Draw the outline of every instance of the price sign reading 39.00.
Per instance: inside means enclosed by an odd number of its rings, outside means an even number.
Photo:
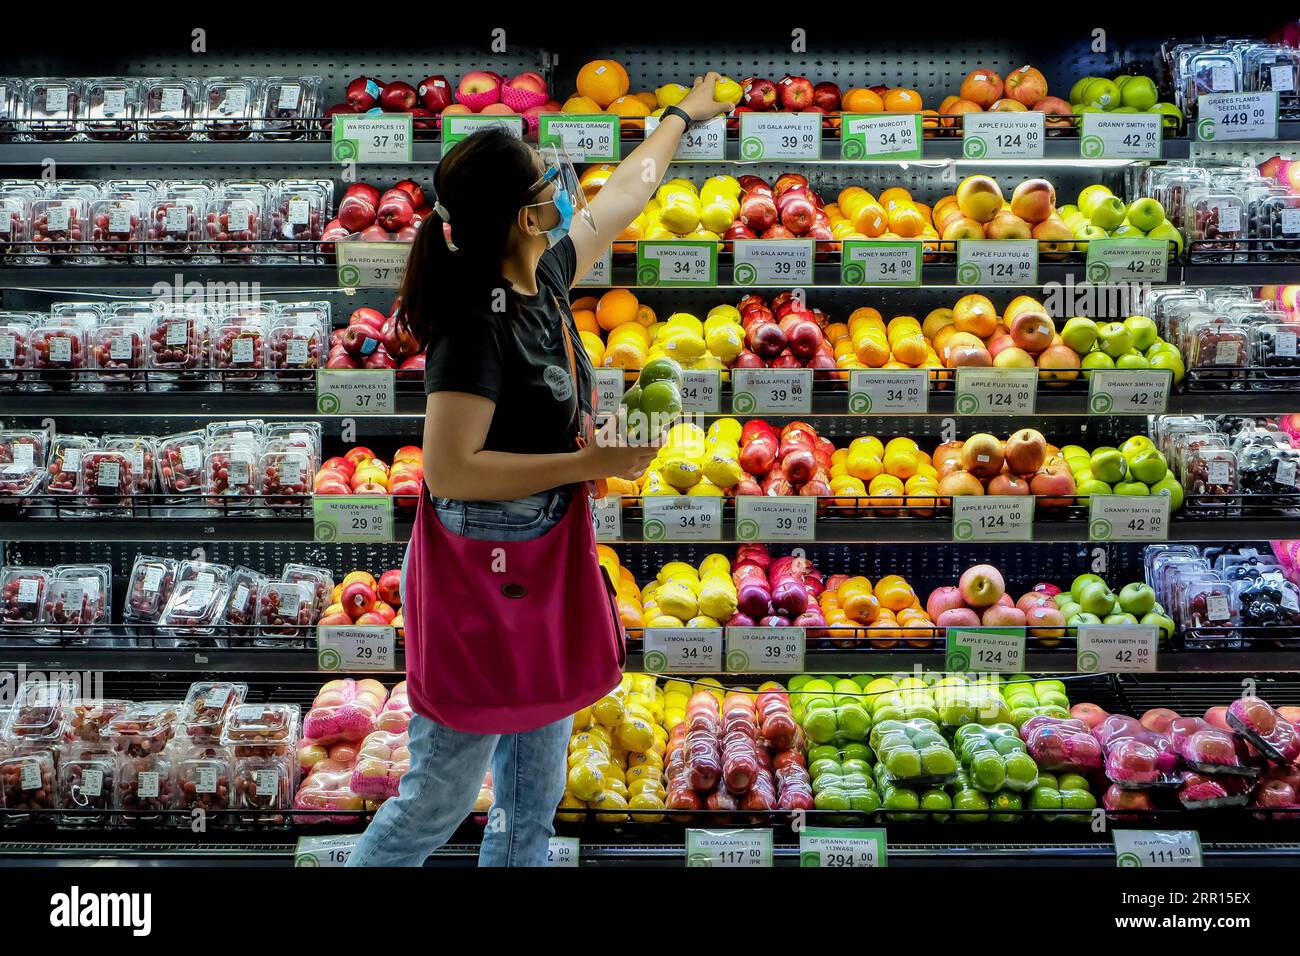
[[[810,284],[813,280],[813,269],[815,254],[815,240],[809,239],[776,240],[772,239],[746,240],[734,240],[734,280],[737,285],[788,283],[799,285]]]
[[[822,117],[821,113],[777,113],[747,112],[740,115],[740,158],[749,162],[763,160],[816,160],[820,158]]]
[[[773,497],[758,495],[738,495],[736,499],[736,538],[742,541],[814,541],[818,499],[814,497]]]
[[[725,635],[726,647],[725,662],[727,671],[733,673],[774,673],[799,672],[804,669],[806,630],[801,627],[738,627],[726,627]]]
[[[812,369],[736,369],[731,372],[733,389],[732,411],[742,414],[754,413],[765,414],[806,414],[812,411]]]
[[[643,666],[647,672],[662,674],[673,673],[713,673],[724,670],[724,637],[722,628],[653,627],[642,630]]]

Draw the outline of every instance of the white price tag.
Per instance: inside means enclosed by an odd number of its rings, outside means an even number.
[[[307,339],[299,337],[285,339],[285,364],[290,367],[303,365],[307,362],[309,354],[309,343]]]
[[[241,335],[231,341],[231,365],[249,365],[254,362],[255,352],[255,335]]]
[[[1114,114],[1087,112],[1082,115],[1082,130],[1080,140],[1080,154],[1086,159],[1160,159],[1162,151],[1162,125],[1164,118],[1162,114]]]
[[[49,361],[53,363],[64,364],[70,363],[72,358],[72,339],[67,336],[56,335],[48,338],[49,356]]]
[[[701,369],[703,370],[683,370],[682,386],[680,390],[683,412],[689,414],[713,414],[720,411],[721,399],[720,374],[718,370]]]
[[[1170,496],[1166,495],[1136,496],[1102,495],[1092,494],[1089,503],[1089,539],[1094,541],[1123,540],[1164,540],[1168,537]]]
[[[36,790],[41,788],[42,778],[39,762],[34,759],[23,761],[20,771],[20,789],[25,790]]]
[[[103,770],[86,768],[82,772],[80,794],[85,797],[100,797],[103,792]],[[76,800],[75,794],[72,799]]]
[[[740,868],[748,867],[772,867],[772,829],[750,829],[723,831],[696,829],[686,829],[686,849],[687,865],[693,867]]]
[[[610,285],[612,281],[612,248],[607,248],[603,254],[595,260],[588,272],[578,280],[577,285],[582,286],[594,286],[601,287]]]
[[[805,285],[814,282],[815,241],[811,239],[792,239],[788,240],[766,239],[745,240],[737,239],[734,243],[734,283],[741,286],[779,284]]]
[[[178,86],[164,87],[162,91],[159,113],[164,116],[175,114],[184,110],[185,90]]]
[[[107,231],[115,235],[130,234],[132,230],[132,223],[133,209],[123,205],[115,205],[108,210],[108,226]]]
[[[187,344],[189,339],[189,325],[188,321],[182,320],[180,321],[172,321],[166,323],[165,333],[166,343],[169,346],[182,346]]]
[[[1155,626],[1137,625],[1083,625],[1078,628],[1077,651],[1077,666],[1081,673],[1107,673],[1156,672],[1159,628]]]
[[[1044,154],[1045,132],[1045,118],[1042,112],[985,112],[962,114],[962,137],[963,157],[967,159],[1042,159]]]
[[[842,244],[841,267],[841,283],[845,285],[866,286],[919,286],[922,278],[922,243],[918,240],[845,240]]]
[[[141,799],[153,799],[158,797],[160,793],[160,771],[141,771],[137,777],[137,789],[136,796]]]
[[[722,538],[722,498],[713,496],[681,496],[650,496],[643,498],[642,536],[645,541],[716,541]]]
[[[813,373],[811,369],[733,369],[732,374],[732,409],[734,413],[782,414],[801,415],[810,413],[812,408],[812,387]]]
[[[365,288],[400,288],[413,243],[398,241],[340,241],[335,244],[338,284],[346,289]]]
[[[726,117],[718,116],[706,121],[691,124],[678,142],[673,160],[703,160],[720,161],[726,159]],[[654,116],[645,118],[645,132],[648,137],[658,126],[660,118]]]
[[[396,664],[396,630],[389,626],[326,626],[317,627],[318,667],[325,671],[394,671]]]
[[[803,627],[757,627],[727,627],[725,633],[725,667],[729,673],[797,673],[803,671],[805,665],[806,631]]]
[[[1035,498],[1030,495],[991,495],[987,496],[957,496],[953,498],[953,541],[1032,541]]]
[[[126,99],[126,90],[122,88],[104,89],[102,108],[102,114],[107,118],[115,117],[125,111]]]
[[[336,415],[369,414],[393,414],[395,409],[395,376],[393,370],[319,369],[317,375],[317,411],[321,414]]]
[[[1283,64],[1270,66],[1269,70],[1270,86],[1273,91],[1278,93],[1287,92],[1293,92],[1295,88],[1296,66]]]
[[[37,601],[40,590],[40,580],[33,577],[24,577],[18,583],[16,601],[21,604],[31,604]]]
[[[317,836],[303,836],[298,839],[295,850],[294,867],[323,867],[336,868],[345,866],[361,837],[360,833],[353,835]]]
[[[1038,241],[1033,239],[973,240],[958,240],[957,285],[964,286],[1038,285]]]
[[[621,519],[621,496],[615,495],[608,495],[604,498],[596,499],[592,502],[592,510],[596,541],[604,542],[620,541],[622,536]]]
[[[59,233],[68,231],[70,227],[71,215],[71,207],[66,204],[57,202],[49,205],[46,210],[47,220],[47,229],[52,233]]]
[[[625,390],[623,368],[598,368],[593,370],[595,378],[596,392],[596,412],[609,414],[616,413]]]
[[[724,636],[722,628],[648,627],[642,630],[643,667],[647,672],[659,674],[676,673],[715,673],[724,670]]]
[[[1106,238],[1093,240],[1088,243],[1085,270],[1088,281],[1099,284],[1113,282],[1133,282],[1164,283],[1167,278],[1168,259],[1170,250],[1168,241],[1148,238]]]
[[[552,836],[548,842],[547,867],[579,867],[580,842],[578,837]]]
[[[1160,370],[1117,370],[1102,369],[1089,372],[1089,412],[1096,415],[1119,414],[1163,414],[1166,410],[1168,397],[1172,382],[1172,373]]]
[[[779,160],[820,160],[823,113],[779,113],[747,112],[740,115],[740,158],[747,162]]]
[[[1033,414],[1035,407],[1038,379],[1038,369],[993,369],[991,368],[957,368],[955,409],[959,415],[1016,415]]]
[[[672,287],[717,286],[717,261],[718,243],[711,240],[666,240],[662,241],[642,241],[637,243],[637,280],[639,285]]]
[[[946,669],[951,672],[1019,672],[1023,670],[1026,640],[1026,631],[1022,628],[976,627],[964,628],[948,627],[946,633]]]
[[[850,375],[848,410],[854,414],[926,414],[928,410],[929,374],[927,370],[920,369],[909,371],[851,370]]]
[[[115,361],[123,361],[130,360],[134,354],[134,335],[128,334],[118,334],[110,336],[110,358]]]
[[[189,234],[191,209],[187,203],[176,202],[166,207],[164,215],[164,231],[170,237],[183,237]]]
[[[68,108],[69,88],[63,85],[54,85],[46,87],[45,106],[46,113],[52,115],[66,112]]]
[[[216,793],[218,786],[218,775],[216,766],[202,766],[197,768],[194,784],[196,793],[209,794]]]
[[[1202,867],[1202,851],[1198,834],[1194,831],[1164,831],[1116,829],[1112,831],[1118,868],[1133,868]]]
[[[562,145],[573,163],[617,163],[619,159],[619,118],[613,115],[599,114],[544,114],[539,117],[538,145]]]
[[[1202,94],[1198,99],[1197,138],[1202,141],[1261,140],[1277,140],[1278,134],[1279,94],[1275,91],[1263,92]]]
[[[806,827],[800,830],[800,867],[843,868],[873,868],[887,865],[886,834],[883,829],[851,829]]]
[[[818,499],[812,496],[785,496],[741,495],[736,497],[736,539],[742,541],[811,541],[815,539],[816,516]]]

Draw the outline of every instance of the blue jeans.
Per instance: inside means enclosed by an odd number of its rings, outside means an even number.
[[[400,782],[399,794],[383,803],[349,859],[348,866],[418,866],[447,841],[470,814],[487,769],[493,772],[494,799],[479,852],[479,866],[545,866],[555,811],[564,793],[567,771],[567,746],[571,728],[570,718],[524,733],[498,735],[460,732],[415,714],[409,726],[410,767]],[[514,501],[467,502],[436,498],[437,517],[451,533],[483,540],[516,541],[538,537],[553,526],[568,508],[569,491],[543,493]],[[401,589],[405,600],[407,565],[403,560]]]

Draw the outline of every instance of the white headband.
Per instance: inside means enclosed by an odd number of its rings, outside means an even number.
[[[448,211],[439,201],[435,200],[433,207],[434,212],[445,222],[450,222],[450,217]]]

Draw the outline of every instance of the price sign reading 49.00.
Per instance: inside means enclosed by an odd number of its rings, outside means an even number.
[[[1194,831],[1166,831],[1115,829],[1113,835],[1117,866],[1123,868],[1145,868],[1202,867],[1202,852],[1198,834]]]
[[[753,867],[771,867],[773,840],[772,829],[750,829],[723,831],[696,829],[687,829],[686,834],[686,847],[687,865],[691,867],[717,867],[730,868]]]
[[[773,497],[757,495],[738,495],[736,499],[736,538],[742,541],[810,541],[815,539],[816,514],[818,499],[814,497]]]
[[[754,413],[767,414],[808,414],[812,407],[812,369],[736,369],[731,372],[733,389],[732,411],[742,414]]]
[[[961,286],[1023,285],[1036,285],[1038,280],[1038,241],[1033,239],[999,240],[958,240],[957,284]]]
[[[756,673],[799,672],[804,669],[806,630],[801,627],[738,627],[726,627],[725,635],[726,647],[725,662],[727,671],[733,673]]]
[[[750,162],[762,160],[818,160],[821,153],[822,113],[780,113],[746,112],[740,116],[740,159]]]
[[[1129,496],[1092,494],[1089,503],[1089,539],[1097,541],[1146,540],[1165,540],[1168,535],[1171,498],[1167,495]]]
[[[1002,415],[1033,414],[1037,391],[1038,369],[1029,368],[987,369],[989,368],[957,368],[955,409],[959,415]]]
[[[1277,91],[1266,92],[1204,94],[1198,97],[1197,138],[1202,141],[1253,140],[1276,140],[1278,136],[1279,95]]]
[[[717,285],[717,243],[711,240],[663,240],[637,242],[637,281],[643,286],[686,287],[709,287]]]
[[[617,116],[602,114],[540,114],[538,139],[539,145],[561,145],[574,163],[618,162],[619,158],[619,121]]]
[[[1027,632],[1022,628],[976,627],[965,628],[948,627],[946,634],[946,670],[953,672],[1020,672],[1023,668]]]
[[[723,670],[724,658],[724,638],[722,628],[653,627],[642,630],[643,666],[647,672],[663,674],[670,673],[713,673]]]
[[[887,866],[886,832],[882,829],[832,828],[805,827],[800,832],[800,867],[869,868]]]

